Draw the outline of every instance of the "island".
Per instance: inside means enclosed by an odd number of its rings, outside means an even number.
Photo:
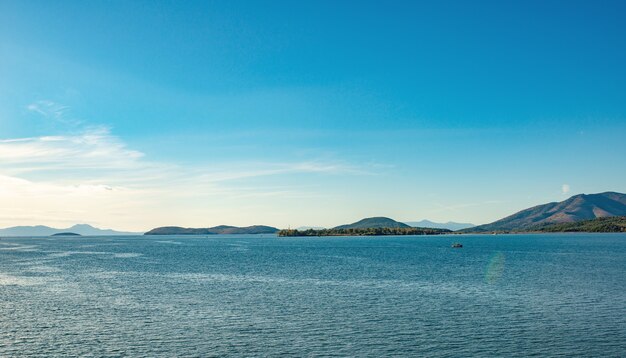
[[[188,228],[173,226],[159,227],[146,232],[145,235],[204,235],[227,234],[276,234],[281,237],[328,236],[375,236],[400,235],[481,234],[534,233],[569,232],[626,232],[626,194],[615,192],[605,192],[594,194],[578,194],[560,202],[552,202],[534,206],[520,211],[491,223],[461,229],[454,231],[439,227],[429,227],[411,226],[387,217],[368,217],[350,224],[340,225],[333,228],[326,228],[311,226],[303,226],[296,229],[289,228],[280,230],[274,227],[261,225],[241,227],[223,225],[206,228]],[[409,223],[414,224],[421,223],[441,226],[436,223],[425,221]]]
[[[59,232],[61,233],[57,233],[50,235],[53,236],[83,236],[79,234],[78,233],[70,232]]]
[[[205,228],[188,228],[173,226],[161,227],[153,229],[145,233],[144,235],[215,235],[220,234],[224,235],[237,234],[275,234],[280,230],[276,228],[262,225],[256,225],[245,227],[239,227],[223,225]]]
[[[408,228],[357,228],[345,229],[337,228],[316,230],[312,229],[304,230],[302,231],[294,229],[283,229],[278,232],[278,236],[283,237],[312,236],[382,236],[395,235],[399,236],[406,235],[434,235],[449,234],[453,231],[446,229],[423,228],[413,227]]]
[[[373,217],[366,218],[351,224],[342,225],[329,229],[309,229],[305,230],[289,229],[283,229],[278,232],[278,236],[283,237],[314,236],[375,236],[398,235],[436,235],[453,233],[447,229],[427,228],[413,227],[386,217]]]

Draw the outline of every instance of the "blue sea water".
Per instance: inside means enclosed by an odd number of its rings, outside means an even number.
[[[535,235],[324,238],[278,238],[274,236],[210,236],[1,238],[0,243],[0,356],[124,356],[143,357],[204,356],[418,356],[439,357],[482,356],[626,356],[626,234],[553,234]],[[464,243],[462,250],[449,247],[455,240]]]

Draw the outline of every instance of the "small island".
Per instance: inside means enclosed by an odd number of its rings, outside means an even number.
[[[155,228],[145,233],[144,235],[216,235],[221,234],[221,235],[244,234],[274,234],[279,231],[277,228],[263,225],[257,225],[245,227],[240,227],[222,225],[208,228],[188,228],[172,226]]]
[[[60,232],[62,233],[57,233],[50,235],[53,236],[83,236],[79,234],[78,233],[70,232]]]
[[[445,229],[421,228],[414,227],[404,228],[385,228],[351,228],[345,229],[341,228],[325,229],[318,230],[310,229],[307,230],[285,229],[279,231],[277,236],[284,237],[311,236],[383,236],[394,235],[398,236],[409,235],[434,235],[449,234],[453,231]]]
[[[317,230],[313,229],[302,230],[292,229],[283,229],[278,232],[278,236],[283,237],[314,236],[368,236],[409,235],[436,235],[453,233],[447,229],[427,228],[413,227],[386,217],[373,217],[371,218],[366,218],[352,224],[342,225],[329,229],[321,229]]]

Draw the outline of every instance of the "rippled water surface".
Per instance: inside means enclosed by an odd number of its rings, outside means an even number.
[[[0,356],[230,356],[573,356],[626,356],[626,234],[559,234],[549,235],[402,237],[337,238],[277,238],[272,236],[144,237],[0,238]],[[464,249],[449,248],[453,241],[462,241]]]

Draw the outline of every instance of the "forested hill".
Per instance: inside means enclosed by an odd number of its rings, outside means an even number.
[[[351,224],[341,225],[334,228],[337,229],[356,229],[379,228],[410,228],[410,226],[406,224],[402,223],[386,217],[372,217],[370,218],[366,218]]]
[[[279,231],[277,228],[268,226],[257,225],[246,227],[239,227],[222,225],[208,228],[187,228],[171,226],[169,227],[161,227],[153,229],[145,233],[145,235],[204,235],[227,234],[274,234]]]
[[[563,223],[532,227],[529,231],[548,232],[626,232],[626,216],[621,216],[617,217],[605,217],[571,223]]]
[[[597,194],[581,194],[573,196],[568,199],[561,202],[555,202],[536,206],[518,212],[512,215],[492,223],[461,230],[461,232],[518,231],[528,230],[534,227],[563,223],[570,223],[602,217],[622,216],[626,216],[626,194],[611,192],[606,192]]]

